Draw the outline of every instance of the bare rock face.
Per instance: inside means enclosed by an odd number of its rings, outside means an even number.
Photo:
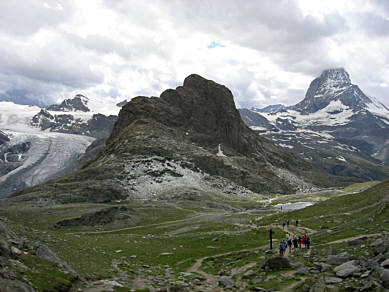
[[[52,105],[47,108],[47,110],[56,111],[78,111],[89,112],[90,110],[87,106],[88,100],[89,102],[88,98],[80,94],[78,94],[72,99],[65,99],[61,104],[57,105]]]
[[[9,141],[9,138],[8,137],[4,132],[0,131],[0,145],[1,145]]]
[[[171,128],[180,128],[189,131],[192,141],[206,146],[215,146],[221,143],[227,144],[239,152],[244,153],[258,149],[261,145],[255,145],[251,132],[244,124],[235,106],[232,94],[228,88],[194,74],[187,77],[184,82],[183,86],[179,86],[176,90],[170,89],[163,92],[159,98],[137,97],[125,105],[119,115],[119,119],[113,130],[110,140],[116,137],[129,125],[137,120],[142,120],[151,119]]]

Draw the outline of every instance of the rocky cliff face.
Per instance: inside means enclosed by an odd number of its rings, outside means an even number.
[[[364,180],[383,179],[389,176],[389,169],[381,165],[389,162],[389,109],[378,101],[364,94],[357,85],[352,84],[348,73],[342,68],[326,70],[317,78],[311,82],[305,97],[301,102],[285,111],[272,113],[248,111],[244,109],[239,110],[243,119],[252,129],[276,142],[280,146],[290,150],[332,174],[360,178]],[[259,114],[260,118],[254,116]]]
[[[9,138],[4,132],[0,131],[0,146],[4,144],[9,141]]]
[[[285,193],[314,188],[314,184],[327,184],[332,178],[313,169],[310,164],[275,146],[267,140],[257,135],[244,124],[235,106],[231,92],[226,87],[196,75],[191,75],[185,79],[183,86],[164,91],[160,97],[135,97],[123,107],[105,149],[93,160],[88,163],[82,170],[71,175],[19,193],[15,200],[40,198],[41,202],[45,199],[63,202],[88,201],[101,202],[120,199],[158,199],[185,193],[188,189],[221,194],[225,196],[243,196],[272,192]]]

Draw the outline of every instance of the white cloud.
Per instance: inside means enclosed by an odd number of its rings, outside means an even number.
[[[164,89],[180,85],[185,77],[194,72],[230,87],[238,106],[262,106],[275,103],[294,104],[302,99],[311,80],[326,68],[343,66],[348,70],[354,83],[359,84],[366,94],[373,95],[385,103],[389,88],[381,85],[389,83],[389,38],[388,34],[389,8],[386,1],[340,1],[336,0],[257,1],[215,0],[211,1],[167,0],[160,1],[76,0],[16,0],[1,2],[0,8],[0,94],[9,98],[22,98],[49,103],[56,99],[81,91],[85,94],[117,101],[139,95],[159,95]]]

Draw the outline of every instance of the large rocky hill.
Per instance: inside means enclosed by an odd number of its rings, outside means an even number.
[[[290,150],[308,161],[332,174],[360,178],[365,180],[383,179],[389,177],[389,172],[387,167],[389,160],[389,109],[377,100],[364,94],[357,85],[352,84],[348,73],[342,68],[326,70],[317,78],[311,82],[304,99],[296,105],[287,107],[278,105],[274,107],[268,107],[264,109],[240,109],[241,116],[248,126],[261,135],[269,138],[282,147]]]
[[[81,170],[65,177],[16,194],[22,197],[13,199],[20,200],[39,198],[41,201],[53,199],[60,202],[90,201],[99,202],[128,199],[159,199],[198,191],[238,195],[248,195],[254,193],[286,193],[311,190],[318,186],[341,183],[334,178],[319,172],[308,163],[259,136],[244,124],[235,106],[232,94],[228,88],[196,75],[189,75],[182,86],[164,91],[160,97],[135,97],[123,107],[105,148]]]

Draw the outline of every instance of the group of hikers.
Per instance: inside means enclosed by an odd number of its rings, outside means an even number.
[[[292,245],[294,249],[300,248],[298,249],[304,248],[309,249],[311,241],[309,237],[305,234],[303,237],[299,236],[297,237],[296,235],[292,238],[288,231],[286,234],[286,239],[282,240],[279,245],[279,250],[280,256],[283,256],[287,248],[289,248],[289,253],[293,252],[292,251]]]
[[[287,221],[284,221],[282,225],[283,227],[284,230],[286,225],[288,228],[289,226],[290,221],[289,220],[285,220]],[[298,225],[299,221],[297,220],[295,220],[295,222],[296,228]]]

